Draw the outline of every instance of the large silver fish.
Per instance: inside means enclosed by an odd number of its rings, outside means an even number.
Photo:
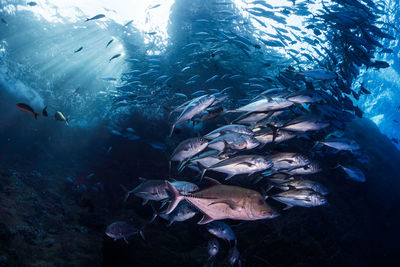
[[[190,102],[185,108],[174,123],[173,124],[171,128],[170,136],[172,136],[175,126],[181,123],[186,121],[190,121],[193,117],[199,114],[200,114],[206,109],[213,103],[215,99],[215,95],[204,95],[194,101]]]
[[[221,152],[229,148],[229,149],[236,150],[248,150],[252,149],[256,147],[260,144],[255,138],[249,135],[240,134],[236,133],[232,132],[234,133],[228,133],[220,136],[210,141],[208,147],[212,149],[214,149]]]
[[[249,135],[253,136],[254,134],[251,129],[243,125],[237,124],[229,124],[231,125],[226,125],[219,128],[205,135],[204,138],[205,138],[209,140],[216,138],[221,135],[228,133],[232,133],[232,132],[236,133]]]
[[[291,121],[282,127],[281,129],[290,131],[299,132],[303,133],[309,131],[313,131],[320,130],[329,126],[330,124],[322,119],[318,117],[312,116],[304,116],[295,119]]]
[[[287,108],[294,104],[294,103],[284,98],[264,98],[248,104],[240,108],[233,110],[229,111],[232,112],[262,112],[278,110]]]
[[[292,189],[294,190],[285,191],[275,195],[272,198],[287,205],[288,206],[284,209],[288,209],[294,206],[308,207],[319,206],[327,203],[327,199],[321,194],[309,189]]]
[[[174,210],[181,200],[185,199],[204,214],[203,218],[197,224],[205,224],[215,220],[227,219],[246,220],[256,220],[274,217],[276,214],[265,202],[261,194],[255,191],[237,186],[223,185],[214,180],[214,185],[199,191],[189,194],[180,194],[179,191],[170,183],[168,181],[169,189],[173,195],[173,198],[165,214],[169,214]]]
[[[180,163],[185,160],[189,159],[202,151],[206,148],[208,144],[208,140],[204,138],[200,137],[196,137],[194,138],[190,138],[185,140],[178,145],[172,154],[171,159],[171,161],[179,161]]]
[[[234,176],[240,174],[246,174],[250,175],[257,172],[266,170],[273,166],[273,163],[269,160],[262,156],[256,155],[243,155],[227,159],[211,166],[206,168],[202,165],[203,171],[201,176],[202,178],[207,170],[212,170],[218,172],[226,173],[228,175],[225,180],[229,179]]]
[[[276,170],[290,170],[295,169],[307,165],[311,162],[308,158],[301,154],[297,153],[292,153],[285,152],[281,153],[277,153],[267,157],[273,164],[273,169]]]

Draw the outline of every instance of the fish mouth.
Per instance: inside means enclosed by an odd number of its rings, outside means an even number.
[[[270,219],[276,218],[276,217],[280,216],[280,213],[275,211],[268,211],[264,212],[264,214],[265,218]]]

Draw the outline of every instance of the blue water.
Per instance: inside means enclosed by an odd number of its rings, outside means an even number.
[[[216,0],[116,1],[14,1],[2,0],[0,7],[0,266],[206,266],[244,266],[343,265],[347,266],[394,265],[398,250],[399,224],[398,167],[400,160],[400,61],[399,57],[400,17],[399,2],[395,0],[273,1]],[[236,136],[236,140],[221,142],[226,159],[248,154],[269,157],[281,152],[299,153],[319,164],[320,171],[309,175],[297,174],[293,176],[319,182],[329,192],[326,203],[312,207],[295,207],[288,209],[276,197],[280,190],[273,181],[274,169],[259,170],[225,180],[226,175],[210,170],[205,174],[224,184],[253,190],[260,193],[279,216],[265,220],[220,219],[232,228],[238,240],[225,241],[218,236],[219,252],[211,258],[206,245],[214,237],[205,226],[196,224],[205,212],[192,207],[196,217],[170,224],[159,216],[150,223],[152,216],[169,206],[153,200],[143,206],[140,197],[132,195],[124,202],[126,190],[131,190],[143,182],[139,177],[152,180],[182,180],[191,182],[203,189],[211,186],[200,179],[201,164],[189,164],[200,152],[185,159],[189,166],[182,169],[179,161],[169,162],[181,141],[203,136],[219,127],[233,123],[242,114],[235,110],[257,100],[273,101],[286,100],[295,93],[316,93],[323,99],[310,103],[289,102],[290,106],[277,109],[281,114],[265,113],[265,117],[253,123],[241,123],[254,132],[270,130],[272,141],[249,149],[243,148],[247,135]],[[169,111],[191,100],[205,95],[212,97],[224,96],[221,103],[212,103],[194,116],[171,127],[185,111],[180,110],[169,117]],[[321,129],[306,131],[289,130],[293,139],[277,142],[275,134],[287,128],[293,118],[312,115],[328,125]],[[115,221],[124,221],[131,225],[129,238],[113,240],[105,228]],[[353,141],[360,148],[340,150],[320,144],[333,136]],[[16,103],[28,104],[39,118],[17,108]],[[358,169],[363,175],[350,176],[341,165]],[[168,202],[172,197],[169,191],[164,201]],[[54,117],[60,111],[64,119]],[[42,112],[47,106],[48,117]],[[138,230],[143,230],[144,240]]]

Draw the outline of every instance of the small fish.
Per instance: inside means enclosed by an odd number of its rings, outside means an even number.
[[[365,182],[366,180],[366,178],[363,172],[359,169],[355,167],[349,167],[351,166],[346,167],[341,165],[337,165],[343,169],[350,179],[360,182]]]
[[[113,39],[112,39],[106,44],[106,48],[115,40]]]
[[[122,239],[128,244],[128,239],[132,236],[138,234],[139,234],[144,238],[143,232],[135,227],[123,221],[117,221],[106,227],[105,234],[115,240]]]
[[[153,6],[148,9],[154,9],[160,6],[161,6],[161,4],[157,4]]]
[[[28,2],[27,5],[31,6],[35,6],[38,4],[36,2],[30,1],[32,2]]]
[[[339,76],[336,73],[332,72],[322,69],[318,69],[314,70],[311,70],[300,72],[297,73],[300,75],[306,76],[317,80],[324,80],[335,79]]]
[[[218,254],[220,245],[219,244],[218,240],[215,238],[213,238],[209,240],[207,245],[209,256],[209,261],[212,257],[213,258]]]
[[[103,18],[106,16],[103,14],[99,14],[91,18],[87,18],[85,22],[99,19]]]
[[[309,189],[292,189],[294,190],[285,191],[275,195],[272,198],[287,205],[288,206],[284,209],[288,209],[294,206],[309,207],[311,207],[323,205],[327,203],[327,199],[321,194]]]
[[[131,20],[127,22],[124,26],[125,27],[129,26],[133,21],[134,20]]]
[[[241,267],[242,266],[239,251],[237,250],[236,243],[235,246],[234,246],[229,250],[228,255],[229,262],[231,265],[232,266],[237,266]]]
[[[108,146],[110,147],[108,148],[106,154],[108,155],[112,150],[112,146]]]
[[[33,108],[28,105],[24,103],[17,103],[16,105],[18,109],[26,113],[33,115],[36,120],[37,120],[37,119],[39,115],[39,114],[34,111]]]
[[[183,141],[179,144],[173,152],[171,157],[171,161],[179,161],[179,163],[192,157],[204,150],[207,146],[209,142],[205,139],[200,137],[196,137],[194,138],[190,138]]]
[[[47,106],[42,110],[42,114],[44,117],[48,117]]]
[[[109,59],[109,63],[114,59],[115,59],[121,56],[121,54],[117,54],[113,56]]]
[[[337,138],[332,138],[322,141],[317,141],[316,144],[322,144],[326,146],[334,148],[334,149],[342,151],[342,150],[347,151],[352,151],[350,152],[356,151],[360,149],[360,146],[353,140],[346,139],[342,138],[341,139]]]
[[[122,136],[122,133],[116,130],[111,130],[111,133],[115,135]]]
[[[83,50],[83,46],[81,46],[81,47],[74,51],[74,53],[77,53]]]
[[[95,174],[94,173],[90,173],[87,177],[87,179],[89,179],[93,178]]]
[[[1,18],[1,22],[5,24],[7,27],[8,25],[8,23],[5,19]]]
[[[303,179],[295,179],[288,181],[274,186],[286,191],[292,189],[310,189],[323,195],[329,194],[328,193],[328,191],[324,186],[317,182],[309,180]]]
[[[55,114],[55,118],[58,122],[59,121],[65,122],[68,126],[69,120],[69,119],[64,116],[62,112],[58,111]]]
[[[175,221],[180,222],[188,220],[194,217],[197,213],[189,203],[185,202],[181,202],[173,212],[169,214],[161,213],[159,216],[164,219],[169,221],[168,227],[169,226],[173,224],[171,223],[177,222]]]
[[[151,142],[150,144],[154,149],[159,150],[166,150],[167,148],[167,147],[164,143],[156,141]]]
[[[168,189],[167,181],[163,180],[147,180],[143,178],[139,178],[142,182],[136,187],[128,192],[122,185],[122,188],[126,191],[124,201],[127,201],[131,193],[138,197],[143,199],[143,201],[142,205],[144,205],[150,200],[156,201],[160,201],[168,198],[167,187]]]
[[[229,241],[233,241],[236,240],[236,236],[231,227],[227,224],[221,221],[214,221],[210,223],[209,222],[206,226],[206,229],[212,234],[217,237],[221,239]]]

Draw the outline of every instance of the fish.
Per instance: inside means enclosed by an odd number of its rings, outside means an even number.
[[[183,161],[191,158],[202,151],[206,148],[208,144],[208,140],[204,138],[200,137],[196,137],[194,138],[190,138],[185,140],[180,143],[172,153],[170,161],[179,161],[180,164]]]
[[[274,186],[282,190],[286,191],[292,189],[309,189],[321,194],[322,195],[327,195],[328,191],[326,187],[325,187],[319,183],[311,180],[301,179],[292,179],[294,180],[287,181]]]
[[[213,258],[218,254],[220,246],[218,240],[215,238],[213,238],[208,241],[207,246],[209,257],[209,261],[212,257]]]
[[[172,225],[175,222],[180,222],[188,220],[192,218],[197,214],[196,210],[194,210],[190,204],[186,202],[181,202],[174,210],[174,211],[169,214],[164,213],[160,213],[160,217],[164,219],[169,221],[169,222],[168,226]]]
[[[154,149],[159,150],[166,150],[167,148],[167,147],[164,143],[156,141],[152,141],[154,142],[150,142],[150,144]]]
[[[172,181],[171,184],[180,192],[184,194],[190,193],[193,192],[198,191],[199,189],[198,185],[195,184],[190,182],[184,181]]]
[[[292,120],[279,129],[290,131],[303,133],[309,131],[317,131],[325,128],[329,126],[330,124],[329,122],[325,121],[320,117],[316,116],[302,116]]]
[[[196,98],[188,103],[188,104],[183,110],[177,119],[173,124],[171,128],[170,135],[168,136],[172,136],[175,126],[183,122],[188,121],[189,121],[195,116],[202,113],[205,110],[213,103],[215,99],[215,95],[205,95],[200,97]]]
[[[315,70],[311,70],[300,72],[297,73],[297,74],[308,77],[318,80],[324,80],[337,79],[338,77],[338,75],[336,73],[328,71],[328,70],[321,69],[317,69]]]
[[[241,155],[235,157],[224,160],[209,167],[202,166],[199,163],[199,167],[202,169],[201,178],[202,178],[207,170],[210,170],[218,172],[226,173],[227,175],[225,178],[226,181],[236,175],[242,174],[246,174],[249,176],[257,172],[265,171],[273,166],[273,162],[269,160],[262,156],[256,155]]]
[[[231,266],[237,266],[241,267],[242,266],[239,251],[237,249],[236,243],[233,247],[229,249],[228,254],[228,259]]]
[[[114,40],[115,39],[111,39],[112,40],[108,41],[107,45],[106,43],[106,49]]]
[[[214,150],[210,150],[205,152],[204,152],[190,159],[190,161],[185,164],[182,164],[178,170],[178,171],[182,171],[186,165],[192,169],[201,172],[201,169],[199,168],[199,164],[206,167],[209,167],[223,160],[229,158],[225,155],[221,155],[220,151]]]
[[[130,25],[133,21],[134,20],[132,20],[128,21],[125,25],[124,23],[124,27],[126,27]]]
[[[144,240],[144,238],[143,231],[138,229],[135,227],[123,221],[117,221],[107,226],[105,233],[106,235],[115,240],[122,239],[128,244],[128,239],[132,236],[138,234],[140,234]]]
[[[222,152],[229,148],[229,149],[236,150],[250,150],[256,147],[260,144],[255,138],[249,135],[244,135],[236,133],[227,133],[216,138],[209,142],[208,147],[215,150]]]
[[[252,136],[254,135],[253,131],[249,128],[243,125],[237,124],[229,124],[231,125],[226,125],[214,130],[211,132],[205,135],[204,138],[211,140],[216,138],[221,135],[229,133],[235,133],[244,134]]]
[[[343,138],[332,138],[322,141],[317,141],[316,144],[320,144],[333,148],[337,150],[344,151],[350,151],[352,152],[360,150],[360,146],[358,145],[356,141]]]
[[[310,164],[297,168],[292,169],[288,170],[282,170],[280,171],[289,175],[308,175],[317,173],[322,171],[322,170],[317,162],[311,161]]]
[[[69,122],[69,119],[65,117],[61,111],[56,111],[55,115],[53,116],[55,116],[55,120],[65,122],[68,126]]]
[[[256,140],[262,144],[266,144],[274,142],[279,143],[293,138],[297,135],[292,132],[283,130],[278,130],[274,132],[274,131],[268,128],[267,128],[254,132],[254,137]]]
[[[263,98],[254,102],[248,104],[240,108],[233,110],[227,111],[230,112],[262,112],[278,110],[287,108],[293,105],[294,104],[293,102],[283,98],[279,98],[275,97],[277,98]]]
[[[219,238],[223,240],[230,241],[235,241],[238,239],[237,238],[234,232],[230,226],[224,222],[220,221],[213,221],[205,225],[208,232]]]
[[[87,18],[85,21],[85,22],[95,20],[97,20],[105,17],[105,15],[103,14],[99,14],[97,15],[93,16],[95,17]]]
[[[113,56],[109,59],[109,63],[114,59],[115,59],[121,56],[121,54],[117,54]]]
[[[323,205],[327,203],[327,199],[321,194],[314,191],[310,189],[294,189],[286,191],[271,196],[271,198],[287,205],[285,209],[288,209],[294,206],[307,207],[311,207]]]
[[[35,6],[38,4],[36,2],[30,1],[32,2],[28,2],[27,5],[31,6]]]
[[[305,166],[309,164],[310,164],[310,160],[306,157],[303,155],[299,153],[290,153],[286,152],[284,153],[280,153],[274,154],[270,156],[267,156],[267,159],[271,161],[273,165],[272,169],[277,170],[290,170]]]
[[[23,103],[17,103],[16,105],[18,109],[26,113],[30,114],[34,116],[35,120],[37,120],[37,119],[39,115],[39,114],[34,111],[34,109],[27,104]]]
[[[343,166],[339,164],[338,166],[342,168],[346,174],[347,174],[348,178],[358,182],[366,182],[366,178],[363,172],[359,169],[355,167],[347,166]]]
[[[167,186],[167,181],[163,180],[149,180],[140,177],[139,179],[141,182],[138,186],[133,189],[129,191],[127,190],[122,186],[125,192],[126,191],[124,199],[125,203],[128,200],[130,195],[132,194],[138,197],[143,199],[143,201],[142,205],[143,205],[147,204],[149,200],[156,201],[160,201],[168,198],[169,196],[167,191],[168,185]]]
[[[266,219],[274,216],[275,212],[265,202],[261,194],[253,190],[248,189],[236,186],[227,185],[223,185],[213,179],[213,185],[207,188],[188,194],[182,194],[169,182],[167,182],[169,191],[172,193],[172,199],[167,209],[166,214],[170,214],[183,199],[185,199],[204,214],[203,218],[197,224],[206,224],[215,220],[227,219],[246,220],[253,220]]]
[[[74,53],[77,53],[83,50],[83,46],[79,47],[76,51],[75,49]]]

